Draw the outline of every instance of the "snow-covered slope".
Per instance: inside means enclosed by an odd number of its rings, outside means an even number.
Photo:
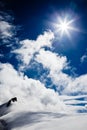
[[[8,129],[11,130],[87,130],[87,114],[80,114],[68,115],[56,113],[46,112],[21,112],[19,113],[20,114],[16,113],[9,115],[3,117],[6,121],[8,124]]]
[[[61,116],[59,119],[59,117],[55,117],[55,116],[50,119],[50,117],[48,117],[48,120],[46,120],[37,124],[35,124],[29,127],[26,126],[24,129],[25,130],[29,130],[30,127],[30,130],[87,130],[87,115],[75,115],[73,116],[63,116],[65,117]],[[21,130],[23,130],[22,128]]]
[[[83,104],[83,102],[86,102],[86,96],[82,97],[67,97],[63,96],[65,97],[61,97],[61,101],[62,100],[67,104],[65,109],[63,110],[65,111],[60,111],[58,112],[54,111],[54,112],[49,110],[49,112],[44,109],[44,111],[36,110],[30,110],[26,109],[26,103],[25,105],[23,101],[22,105],[19,101],[14,103],[12,102],[11,106],[10,107],[6,107],[6,103],[2,104],[0,108],[0,130],[87,130],[87,110],[86,106],[80,105],[77,104],[79,103]],[[84,100],[82,99],[83,97],[84,99]]]

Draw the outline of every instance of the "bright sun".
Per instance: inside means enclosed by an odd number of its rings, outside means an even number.
[[[59,17],[58,16],[58,20],[56,24],[54,24],[54,25],[56,32],[58,32],[59,33],[61,37],[66,34],[69,38],[71,38],[70,33],[71,30],[76,31],[78,30],[73,26],[73,21],[74,23],[75,19],[68,20],[67,18],[62,19]]]
[[[68,23],[64,22],[62,23],[61,23],[59,27],[61,31],[65,32],[64,31],[66,32],[68,29],[69,28]]]

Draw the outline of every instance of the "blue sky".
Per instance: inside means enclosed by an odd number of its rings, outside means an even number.
[[[48,29],[54,31],[51,23],[55,20],[56,22],[57,16],[58,15],[62,15],[63,16],[67,14],[73,19],[73,18],[78,17],[78,19],[74,22],[75,26],[82,32],[72,32],[72,41],[71,41],[65,37],[64,37],[59,41],[55,41],[54,46],[54,51],[61,54],[66,55],[71,62],[71,65],[75,67],[76,69],[76,73],[79,75],[86,73],[87,73],[86,64],[86,60],[84,60],[84,63],[81,63],[81,59],[80,58],[87,53],[86,51],[87,46],[86,41],[86,27],[87,29],[86,20],[87,22],[86,14],[87,10],[86,9],[86,1],[77,1],[79,0],[73,1],[55,1],[50,1],[46,2],[42,0],[43,1],[29,1],[31,2],[23,1],[19,2],[15,1],[4,2],[5,4],[3,8],[3,10],[5,10],[6,14],[8,11],[10,15],[11,13],[13,18],[14,16],[14,20],[12,21],[17,27],[17,38],[19,38],[19,40],[28,39],[33,39],[35,40],[39,34],[41,34]],[[21,29],[18,29],[18,25],[19,27]],[[56,20],[55,18],[56,16]],[[58,37],[57,35],[56,37]],[[73,58],[74,57],[76,58]]]
[[[30,86],[35,83],[36,87],[39,81],[39,87],[44,86],[47,92],[48,90],[49,100],[48,101],[44,95],[44,100],[38,99],[45,105],[49,102],[55,104],[55,100],[50,98],[51,94],[50,91],[52,90],[56,99],[56,92],[60,97],[65,95],[63,99],[63,103],[66,104],[65,101],[66,97],[69,99],[67,96],[84,96],[84,98],[80,97],[81,101],[80,102],[75,98],[76,101],[71,102],[71,106],[73,103],[82,106],[86,106],[87,85],[86,80],[87,82],[87,42],[86,44],[87,38],[87,16],[86,18],[87,12],[87,4],[86,0],[65,0],[67,1],[59,0],[52,0],[48,1],[42,0],[43,1],[35,0],[21,0],[21,3],[16,0],[10,1],[12,0],[1,0],[0,5],[1,10],[0,11],[0,72],[2,76],[0,80],[1,86],[5,86],[8,92],[7,96],[1,101],[6,100],[6,97],[12,97],[9,87],[8,89],[8,84],[13,86],[12,91],[13,95],[17,94],[16,91],[20,89],[21,93],[20,97],[24,96],[23,91],[22,93],[23,87],[22,82],[24,82],[24,86],[27,86],[27,88],[25,92],[28,91],[28,82],[30,82]],[[57,27],[59,18],[63,20],[65,19],[66,16],[68,22],[73,20],[70,25],[73,29],[67,30],[70,36],[68,36],[66,32],[61,36],[61,29],[59,32]],[[13,77],[10,82],[10,80],[11,76],[15,77],[19,83],[20,80],[21,84],[14,82],[11,82],[15,79]],[[6,93],[4,89],[1,89],[1,95]],[[41,87],[41,94],[45,91]],[[16,88],[13,87],[17,85],[22,87]],[[8,80],[5,81],[6,77]],[[25,80],[27,83],[25,85]],[[15,89],[15,93],[13,90]],[[32,79],[32,84],[31,82]]]

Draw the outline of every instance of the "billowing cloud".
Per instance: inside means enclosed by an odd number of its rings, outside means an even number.
[[[25,39],[25,40],[19,42],[20,47],[13,50],[11,53],[16,54],[17,60],[22,62],[22,64],[20,64],[20,68],[24,67],[28,68],[29,64],[30,66],[30,61],[33,59],[36,64],[40,64],[44,67],[43,68],[47,69],[48,73],[46,73],[46,78],[51,78],[52,82],[52,84],[56,86],[56,88],[57,92],[51,89],[47,89],[45,85],[39,81],[41,81],[41,79],[36,80],[28,77],[26,74],[25,76],[22,70],[22,72],[18,72],[18,71],[14,69],[12,65],[8,63],[2,64],[1,62],[0,67],[0,76],[1,74],[0,81],[0,103],[4,102],[9,99],[15,96],[19,97],[18,98],[18,104],[17,108],[20,109],[35,110],[58,111],[63,111],[66,107],[63,101],[60,100],[60,95],[57,94],[68,95],[72,95],[87,94],[87,84],[86,79],[87,81],[87,75],[83,75],[78,77],[73,77],[65,73],[64,72],[65,69],[70,69],[69,63],[66,56],[60,55],[57,53],[51,51],[51,49],[47,49],[52,47],[53,42],[54,38],[55,40],[54,33],[50,31],[47,32],[42,33],[44,34],[38,36],[36,40]],[[0,17],[0,32],[1,38],[3,41],[12,37],[13,35],[13,31],[14,27],[11,23],[7,21],[2,17]],[[81,58],[82,63],[86,58],[86,55]],[[43,73],[40,77],[44,80],[49,80],[47,79],[43,79]],[[0,57],[4,56],[1,53]],[[41,69],[40,67],[39,70]]]
[[[38,55],[37,53],[36,60],[36,61],[42,64],[45,68],[49,69],[49,75],[47,76],[51,77],[53,84],[56,84],[58,88],[56,88],[60,90],[63,86],[64,89],[68,84],[70,80],[70,77],[66,74],[62,72],[63,70],[68,68],[68,64],[66,56],[61,56],[57,54],[50,51],[46,51],[42,49],[42,51],[41,49]]]
[[[87,82],[86,84],[87,75],[83,75],[78,77],[72,77],[72,75],[65,74],[63,70],[68,69],[70,69],[69,63],[66,56],[60,55],[57,53],[53,52],[50,50],[45,50],[43,46],[52,47],[52,41],[54,38],[54,34],[50,31],[48,32],[44,32],[44,34],[43,35],[39,35],[37,39],[35,40],[24,40],[20,42],[21,46],[21,47],[13,51],[13,53],[16,53],[19,61],[20,59],[24,64],[24,65],[28,66],[32,58],[33,59],[35,60],[37,64],[39,63],[43,65],[43,67],[47,69],[49,72],[46,78],[51,78],[52,82],[52,84],[56,85],[56,90],[61,94],[66,94],[70,95],[70,94],[74,95],[83,94],[87,93],[87,88],[86,90]],[[41,75],[42,80],[43,79],[43,75]]]
[[[61,56],[57,54],[50,51],[46,51],[43,49],[42,49],[38,52],[40,53],[36,55],[36,61],[37,61],[43,64],[45,68],[46,67],[50,69],[50,71],[52,71],[59,72],[63,70],[63,69],[67,67],[67,60],[66,56]]]
[[[76,78],[75,78],[70,82],[69,83],[65,89],[65,91],[64,89],[65,93],[70,93],[68,94],[73,93],[74,95],[77,94],[87,94],[87,81],[86,83],[87,79],[87,74],[80,76]]]
[[[83,75],[78,77],[73,77],[63,72],[63,70],[68,68],[68,66],[67,57],[58,55],[57,54],[50,51],[46,51],[44,49],[40,50],[39,54],[36,55],[36,61],[42,64],[43,66],[44,67],[50,70],[49,71],[48,78],[49,76],[52,80],[53,84],[55,84],[57,87],[58,92],[62,94],[70,94],[68,95],[72,94],[76,95],[81,94],[87,94],[87,84],[86,79],[87,81],[87,75]]]
[[[36,40],[31,40],[27,39],[20,42],[21,47],[13,51],[12,52],[17,54],[17,58],[22,61],[24,65],[28,65],[36,52],[37,54],[41,48],[45,46],[50,47],[51,47],[52,43],[52,39],[54,38],[54,34],[50,31],[48,32],[44,32],[44,34],[43,35],[39,35]]]
[[[18,108],[16,109],[30,110],[39,111],[43,110],[41,111],[64,111],[65,107],[64,103],[60,100],[58,93],[57,94],[54,90],[48,89],[38,80],[36,80],[29,78],[28,77],[23,75],[23,73],[19,73],[15,70],[11,64],[0,64],[0,75],[3,75],[0,78],[0,103],[2,103],[15,96],[18,98],[18,103],[16,107]]]

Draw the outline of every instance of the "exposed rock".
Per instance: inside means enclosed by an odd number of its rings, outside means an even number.
[[[0,130],[8,130],[7,125],[7,124],[4,120],[0,119]]]

